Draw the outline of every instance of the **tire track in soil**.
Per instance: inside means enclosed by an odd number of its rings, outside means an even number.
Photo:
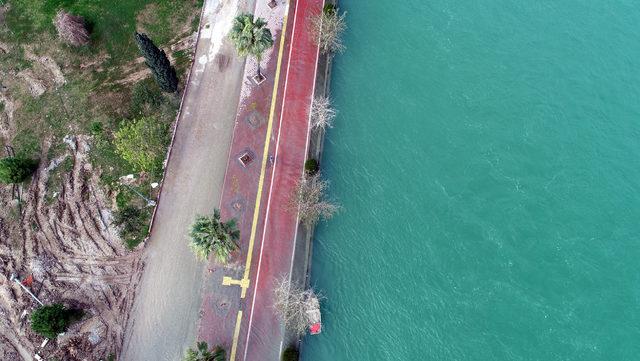
[[[129,313],[143,266],[139,252],[128,252],[117,235],[117,230],[108,226],[110,211],[101,205],[110,203],[98,188],[98,176],[92,172],[88,157],[90,138],[78,135],[69,144],[67,155],[73,159],[72,171],[63,176],[63,184],[59,194],[53,201],[47,200],[47,185],[50,175],[48,170],[49,164],[41,164],[28,187],[23,193],[23,208],[19,215],[11,209],[17,209],[10,187],[0,189],[2,204],[11,205],[0,208],[0,283],[5,287],[0,287],[0,359],[30,359],[37,350],[41,356],[62,358],[66,360],[97,359],[120,351]],[[49,343],[44,350],[39,350],[42,338],[29,330],[28,317],[20,318],[23,311],[31,312],[37,305],[28,295],[7,279],[12,272],[22,277],[33,274],[35,279],[31,289],[45,303],[61,302],[67,305],[84,309],[86,314],[82,321],[73,325],[65,335]]]

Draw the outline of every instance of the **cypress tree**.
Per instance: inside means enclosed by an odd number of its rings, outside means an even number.
[[[159,86],[164,92],[173,93],[177,91],[178,80],[175,69],[170,63],[164,51],[158,48],[147,35],[135,32],[135,39],[140,51],[145,58],[145,62],[152,72]]]

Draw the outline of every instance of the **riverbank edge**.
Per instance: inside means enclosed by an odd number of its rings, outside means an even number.
[[[311,287],[310,280],[313,249],[313,240],[315,232],[315,225],[308,227],[301,222],[298,225],[298,229],[295,248],[297,253],[299,248],[303,248],[301,255],[302,259],[298,261],[298,255],[295,256],[294,266],[292,269],[291,279],[295,284],[304,289]],[[320,52],[318,57],[315,84],[314,98],[318,96],[322,96],[329,97],[333,54],[324,54]],[[326,129],[320,128],[312,128],[310,132],[308,148],[306,159],[316,159],[320,165],[320,169],[322,169],[322,157],[326,132]],[[302,353],[302,337],[292,334],[287,331],[285,338],[284,348],[294,346]],[[327,0],[324,5],[329,4],[338,5],[338,0]]]

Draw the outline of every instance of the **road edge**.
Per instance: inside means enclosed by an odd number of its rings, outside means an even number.
[[[196,61],[195,57],[200,41],[202,26],[202,21],[207,2],[208,1],[203,1],[198,22],[198,29],[196,35],[196,41],[193,47],[193,53],[194,59],[192,59],[184,86],[178,110],[173,126],[171,139],[163,164],[163,171],[162,176],[159,182],[158,194],[149,225],[147,235],[139,248],[145,248],[146,244],[149,239],[152,232],[159,204],[162,198],[164,182],[171,157],[173,148],[183,109],[183,104],[189,89],[191,78]]]

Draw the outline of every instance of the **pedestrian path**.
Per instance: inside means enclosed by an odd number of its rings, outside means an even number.
[[[302,174],[308,140],[309,110],[313,96],[318,49],[310,38],[308,20],[310,14],[321,11],[323,0],[299,0],[287,3],[280,1],[275,8],[268,7],[269,1],[257,2],[255,15],[266,19],[275,38],[274,47],[264,58],[262,68],[267,80],[257,86],[251,79],[255,73],[256,65],[252,58],[248,60],[227,168],[220,208],[224,218],[237,218],[241,232],[240,253],[230,267],[221,267],[211,263],[205,279],[205,296],[202,309],[198,336],[213,345],[222,343],[230,352],[230,360],[279,360],[283,331],[272,306],[273,280],[291,272],[297,220],[295,212],[288,211],[286,206],[295,184]]]

